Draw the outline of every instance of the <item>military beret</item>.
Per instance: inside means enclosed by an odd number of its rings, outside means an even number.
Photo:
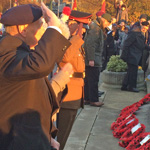
[[[74,10],[72,10],[70,15],[69,19],[75,20],[79,22],[87,24],[88,22],[89,24],[89,18],[93,17],[92,16],[92,14],[78,11]]]
[[[98,17],[102,16],[105,12],[103,11],[98,11],[96,14],[97,18]]]
[[[111,15],[107,13],[104,13],[102,16],[102,18],[106,19],[109,23],[110,22],[112,21]]]
[[[2,14],[0,22],[6,26],[21,25],[30,24],[38,20],[42,15],[42,9],[38,6],[34,4],[25,4],[27,5],[22,5],[15,7],[13,7],[9,9],[4,13]]]

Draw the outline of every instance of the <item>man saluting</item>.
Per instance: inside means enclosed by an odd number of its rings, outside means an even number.
[[[60,26],[60,22],[54,14],[42,3],[41,7],[31,4],[17,6],[12,8],[8,10],[3,14],[1,18],[1,22],[5,25],[6,34],[0,42],[0,149],[19,150],[47,150],[51,149],[50,142],[52,146],[58,149],[59,145],[54,139],[56,131],[52,126],[51,118],[53,113],[58,107],[59,103],[56,101],[55,88],[54,90],[45,77],[51,72],[53,68],[55,63],[60,61],[67,48],[70,46],[70,42],[61,34]],[[43,28],[42,15],[43,15],[48,27],[45,32]],[[35,50],[31,50],[30,47],[34,47]]]

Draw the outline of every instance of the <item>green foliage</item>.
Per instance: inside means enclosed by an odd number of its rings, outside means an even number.
[[[122,60],[119,55],[114,56],[116,55],[111,56],[111,57],[108,63],[107,64],[107,69],[108,71],[117,72],[125,72],[127,69],[127,63]]]

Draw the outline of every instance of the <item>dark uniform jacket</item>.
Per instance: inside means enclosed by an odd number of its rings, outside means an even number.
[[[128,35],[126,40],[124,41],[123,50],[121,57],[123,60],[130,64],[137,65],[139,65],[143,52],[143,51],[145,47],[145,41],[144,37],[140,31],[133,31],[135,30],[131,31]]]
[[[17,38],[9,35],[6,35],[0,42],[0,132],[0,144],[4,142],[1,139],[8,134],[10,135],[12,129],[15,129],[16,126],[21,128],[20,132],[31,133],[31,137],[33,136],[32,132],[39,134],[36,129],[40,129],[38,125],[40,119],[42,129],[41,129],[49,140],[51,135],[53,135],[52,130],[52,121],[50,120],[53,113],[59,105],[59,103],[56,99],[54,92],[46,77],[52,70],[56,61],[60,61],[67,48],[70,46],[70,42],[62,36],[59,32],[54,29],[49,28],[51,29],[47,29],[35,48],[35,50],[31,50],[24,42]],[[38,141],[33,141],[37,146]],[[40,115],[40,118],[36,117]],[[18,134],[17,132],[13,134]],[[36,136],[41,136],[40,134]]]
[[[90,29],[88,30],[84,40],[85,57],[85,65],[88,66],[89,66],[89,61],[94,61],[94,67],[101,67],[102,65],[102,55],[104,44],[104,36],[102,28],[100,23],[97,23],[99,22],[95,20],[95,21],[90,24]]]
[[[115,51],[114,38],[112,35],[112,31],[108,31],[110,32],[107,34],[107,37],[104,42],[104,46],[103,55],[105,58],[105,59],[109,58],[113,55],[115,55]]]

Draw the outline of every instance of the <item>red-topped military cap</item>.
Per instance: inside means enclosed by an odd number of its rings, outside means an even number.
[[[89,24],[89,18],[93,17],[92,16],[92,14],[78,11],[74,10],[72,10],[70,15],[69,19],[75,20],[79,22],[87,24],[88,22]]]
[[[21,25],[29,24],[34,22],[38,20],[42,15],[42,9],[38,6],[34,4],[25,4],[27,5],[22,5],[15,7],[13,7],[9,9],[4,13],[2,14],[0,22],[6,26]]]

